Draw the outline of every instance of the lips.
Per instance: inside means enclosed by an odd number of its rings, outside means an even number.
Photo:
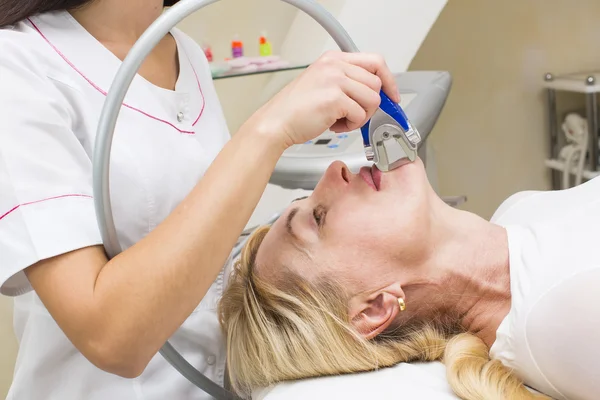
[[[382,172],[374,165],[371,168],[371,173],[374,185],[378,191],[381,189]]]
[[[373,174],[373,169],[377,169],[373,167],[373,168],[364,167],[360,169],[359,174],[360,176],[367,184],[369,186],[374,190],[377,191],[379,190],[380,176],[377,176],[377,174]]]

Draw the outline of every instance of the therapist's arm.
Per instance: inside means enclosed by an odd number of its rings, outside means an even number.
[[[101,369],[126,377],[138,376],[150,360],[199,303],[220,271],[245,224],[257,204],[283,148],[279,143],[269,143],[267,134],[261,141],[256,132],[249,132],[247,127],[238,132],[215,160],[201,181],[164,222],[160,224],[145,238],[110,261],[106,258],[103,248],[98,246],[82,249],[43,261],[25,270],[30,282],[54,318],[77,348],[92,362]]]
[[[360,54],[342,55],[329,53],[254,115],[222,150],[196,187],[159,226],[135,245],[108,261],[101,247],[90,247],[42,261],[26,270],[27,277],[52,316],[78,350],[100,369],[125,377],[139,376],[160,348],[194,310],[208,290],[221,269],[258,202],[283,151],[293,143],[301,143],[331,127],[336,130],[355,129],[362,125],[378,107],[378,93],[382,85],[390,97],[399,99],[392,75],[380,58]]]

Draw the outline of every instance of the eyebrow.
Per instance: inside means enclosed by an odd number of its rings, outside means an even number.
[[[293,238],[298,239],[298,238],[294,232],[291,225],[293,219],[296,214],[298,213],[299,209],[298,207],[291,209],[286,219],[286,225],[287,231]]]

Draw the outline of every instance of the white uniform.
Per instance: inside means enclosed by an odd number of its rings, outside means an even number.
[[[497,330],[497,339],[491,349],[491,356],[509,367],[530,386],[556,399],[588,400],[597,399],[600,394],[600,308],[598,298],[600,287],[600,179],[595,179],[570,190],[547,192],[523,192],[510,197],[496,212],[491,221],[506,227],[508,233],[512,303],[510,311]]]
[[[22,270],[38,261],[80,248],[101,243],[92,200],[92,157],[97,124],[106,94],[121,61],[98,42],[65,11],[40,15],[0,31],[0,259],[0,290],[4,295],[15,296],[15,327],[20,347],[14,380],[8,400],[62,400],[203,399],[208,397],[188,382],[157,355],[138,379],[128,380],[99,370],[80,354],[59,328],[30,286]],[[121,245],[125,249],[140,240],[161,222],[192,189],[229,138],[227,127],[213,84],[208,64],[201,49],[179,30],[173,30],[179,54],[180,73],[175,92],[159,88],[137,75],[127,95],[118,120],[112,153],[111,187],[115,220]],[[172,343],[193,365],[219,384],[223,383],[225,351],[216,316],[216,304],[225,283],[221,273],[202,302],[172,338]]]

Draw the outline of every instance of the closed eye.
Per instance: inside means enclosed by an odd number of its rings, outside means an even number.
[[[293,200],[290,202],[292,203],[302,200],[306,199],[310,196],[302,196],[304,197],[300,197]]]
[[[318,227],[321,228],[324,224],[325,223],[326,211],[325,207],[321,206],[317,206],[317,207],[313,209],[313,216]]]

